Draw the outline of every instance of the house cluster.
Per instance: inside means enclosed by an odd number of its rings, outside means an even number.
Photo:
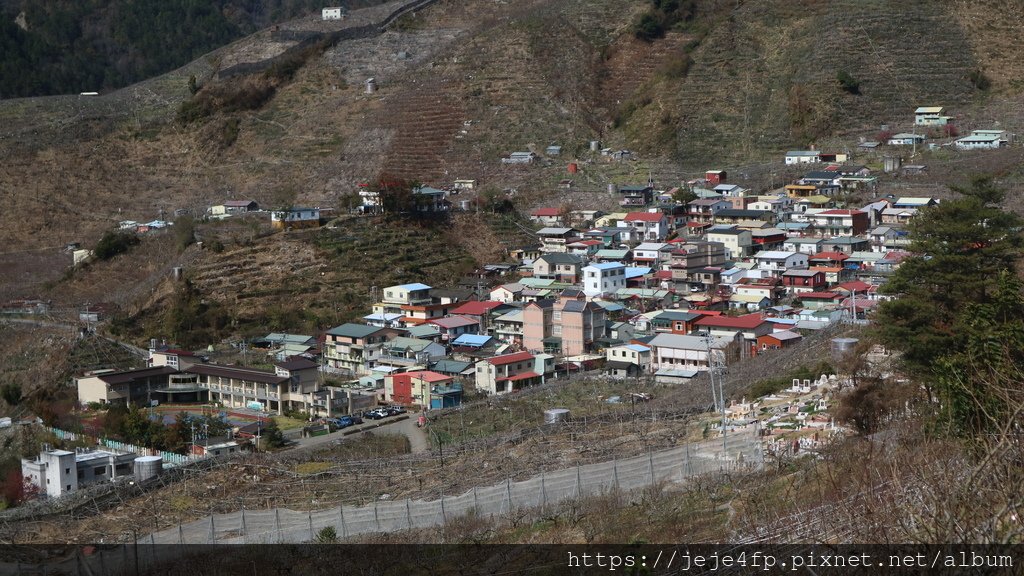
[[[284,230],[308,228],[314,228],[321,225],[323,218],[328,217],[332,210],[328,208],[312,207],[299,207],[295,206],[276,209],[269,211],[272,228],[279,231]],[[207,207],[207,218],[213,220],[220,220],[248,214],[266,215],[267,211],[261,209],[256,201],[245,199],[223,201],[225,202]]]
[[[946,115],[945,109],[940,106],[923,106],[915,109],[910,132],[884,133],[879,140],[864,140],[857,147],[864,151],[873,151],[883,144],[894,147],[910,146],[915,147],[927,144],[929,147],[950,146],[960,150],[995,149],[1007,146],[1013,139],[1013,135],[1003,130],[995,129],[974,129],[970,134],[957,138],[960,134],[954,117]],[[807,156],[805,162],[819,162],[812,156]],[[792,152],[786,155],[786,164],[792,163],[789,154],[797,154]]]
[[[132,220],[123,220],[118,223],[118,229],[122,231],[142,234],[164,229],[174,224],[171,222],[159,219],[148,222],[139,222]]]
[[[877,196],[860,207],[841,203],[850,190],[871,194],[877,189],[877,179],[866,166],[832,163],[812,171],[768,194],[758,194],[730,182],[725,170],[708,171],[704,178],[687,183],[697,198],[685,204],[674,201],[677,190],[659,191],[651,185],[619,186],[621,213],[539,207],[529,215],[538,227],[536,244],[511,251],[519,261],[518,281],[497,287],[491,294],[492,300],[523,307],[526,333],[542,324],[528,320],[546,299],[555,319],[563,301],[576,299],[604,311],[606,334],[592,334],[594,345],[584,346],[585,354],[604,349],[609,372],[620,375],[652,373],[664,378],[691,377],[717,358],[728,361],[791,345],[809,330],[820,329],[842,319],[863,322],[882,297],[878,288],[908,255],[907,225],[919,212],[939,202],[932,198]],[[567,355],[579,354],[578,338],[570,340],[553,330],[542,337],[508,338],[508,343],[528,350]]]
[[[875,190],[875,177],[863,166],[835,164],[813,171],[765,196],[731,183],[725,170],[710,170],[703,179],[688,183],[697,198],[687,203],[675,202],[676,190],[656,190],[652,184],[615,187],[623,211],[614,213],[585,209],[539,208],[530,214],[537,227],[535,243],[509,250],[514,262],[483,266],[474,286],[439,289],[419,282],[385,287],[362,320],[333,327],[319,338],[299,337],[295,348],[282,344],[280,359],[318,351],[323,371],[349,380],[353,388],[372,391],[381,401],[429,407],[458,405],[468,385],[485,394],[510,393],[557,375],[600,368],[617,377],[649,376],[663,382],[683,382],[710,368],[793,345],[808,333],[841,321],[864,322],[881,297],[878,288],[907,255],[906,224],[936,199],[878,197],[859,207],[841,206],[842,190]]]

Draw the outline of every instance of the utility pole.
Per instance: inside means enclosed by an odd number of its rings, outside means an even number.
[[[705,334],[705,340],[707,347],[707,358],[709,375],[713,396],[720,411],[722,419],[721,424],[721,429],[723,445],[723,457],[727,457],[727,446],[726,437],[727,433],[726,422],[726,405],[724,395],[724,389],[722,385],[722,379],[718,377],[718,388],[716,394],[715,383],[715,378],[718,368],[717,362],[714,358],[713,337],[709,329]]]

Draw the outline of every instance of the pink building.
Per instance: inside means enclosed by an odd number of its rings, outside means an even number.
[[[606,335],[606,314],[604,308],[587,300],[583,292],[577,289],[567,289],[562,292],[557,300],[545,300],[531,303],[524,308],[523,316],[524,320],[523,335],[524,346],[529,350],[556,352],[565,355],[579,355],[593,350],[597,340]]]

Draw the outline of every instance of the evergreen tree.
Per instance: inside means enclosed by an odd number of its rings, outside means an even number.
[[[876,325],[880,340],[889,347],[902,351],[905,364],[911,373],[927,378],[935,375],[935,360],[943,354],[963,349],[964,339],[956,325],[962,309],[968,304],[987,302],[994,292],[1002,270],[1014,270],[1021,243],[1020,218],[998,207],[1004,195],[988,178],[978,178],[966,189],[959,189],[961,197],[924,210],[909,226],[912,240],[910,251],[916,255],[905,260],[883,287],[884,292],[900,296],[897,300],[885,302],[879,307]]]

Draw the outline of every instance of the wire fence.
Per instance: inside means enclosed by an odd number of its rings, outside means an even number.
[[[126,574],[158,569],[161,564],[179,560],[180,549],[168,545],[303,543],[315,541],[320,531],[330,526],[342,540],[366,534],[435,528],[468,516],[498,520],[515,516],[540,518],[555,511],[560,504],[576,499],[604,494],[617,490],[632,491],[666,483],[683,483],[695,478],[760,470],[764,466],[758,428],[751,426],[723,438],[679,446],[626,459],[599,462],[542,473],[523,481],[510,480],[431,500],[378,501],[362,506],[341,506],[309,511],[274,508],[255,510],[244,509],[231,513],[213,515],[119,544],[92,548],[87,554],[81,550],[60,562],[49,562],[44,565],[21,564],[11,559],[0,561],[0,574]]]
[[[763,465],[762,451],[756,427],[734,432],[724,439],[685,445],[632,458],[583,465],[544,473],[522,481],[511,481],[475,488],[459,495],[445,496],[432,500],[376,501],[372,504],[360,506],[342,506],[310,511],[299,511],[282,508],[240,511],[210,516],[142,537],[139,544],[229,544],[296,543],[313,541],[321,530],[331,527],[340,538],[347,538],[364,534],[426,528],[440,526],[453,519],[466,516],[500,518],[518,511],[542,515],[551,506],[570,499],[596,495],[618,489],[629,491],[656,485],[663,482],[684,482],[694,477],[725,473],[758,470]]]

